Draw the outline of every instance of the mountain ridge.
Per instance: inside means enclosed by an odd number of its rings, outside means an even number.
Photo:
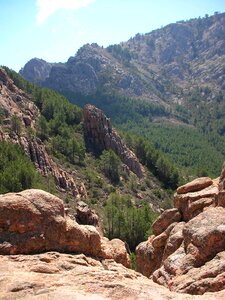
[[[66,70],[73,72],[78,80],[82,81],[85,78],[79,78],[79,63],[84,63],[87,72],[84,76],[93,82],[93,87],[84,91],[77,87],[76,93],[94,94],[99,83],[103,89],[106,83],[110,84],[110,81],[116,80],[115,84],[111,84],[111,88],[115,88],[125,96],[138,97],[143,98],[153,93],[157,100],[157,93],[165,93],[165,96],[177,102],[173,97],[173,92],[170,96],[165,90],[165,86],[172,79],[175,85],[183,87],[184,80],[203,80],[206,84],[211,81],[218,88],[224,80],[223,69],[221,62],[224,61],[224,51],[225,47],[223,37],[225,30],[224,21],[225,17],[225,13],[212,16],[174,23],[146,34],[139,34],[125,42],[115,45],[111,45],[106,48],[101,47],[94,43],[85,45],[79,49],[74,57],[70,57],[67,62],[58,66],[52,63],[52,69],[47,80],[42,77],[42,84],[57,89],[53,81],[57,79],[57,72],[67,72]],[[203,62],[214,59],[214,64],[210,66]],[[23,69],[19,73],[27,79]],[[146,87],[146,82],[151,85],[152,88]],[[36,74],[33,72],[33,81],[35,81]],[[210,72],[215,76],[210,78]],[[29,67],[29,62],[25,65]],[[203,66],[207,67],[204,71]],[[102,78],[103,75],[106,82]]]

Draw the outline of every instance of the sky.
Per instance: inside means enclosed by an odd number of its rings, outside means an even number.
[[[147,33],[153,30],[177,21],[199,17],[204,17],[205,14],[212,15],[216,12],[225,12],[225,0],[0,0],[0,64],[18,71],[31,59],[35,57],[41,58],[49,62],[66,62],[70,56],[74,56],[79,48],[87,43],[97,43],[101,46],[107,47],[108,45],[115,44],[125,41],[139,33]]]

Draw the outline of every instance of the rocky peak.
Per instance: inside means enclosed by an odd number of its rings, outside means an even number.
[[[37,58],[33,58],[25,64],[25,65],[19,72],[21,75],[22,76],[28,80],[36,83],[40,83],[46,80],[46,78],[48,78],[52,68],[55,64],[53,63],[49,63],[42,59]]]
[[[86,144],[88,149],[96,154],[100,154],[103,150],[107,150],[112,149],[120,158],[125,165],[134,173],[140,178],[144,176],[144,170],[142,166],[138,160],[136,156],[125,144],[121,138],[112,126],[110,119],[106,117],[104,113],[99,109],[92,105],[87,104],[84,108],[84,131]]]

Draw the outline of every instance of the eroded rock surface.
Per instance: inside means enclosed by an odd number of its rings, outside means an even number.
[[[88,149],[96,153],[100,153],[104,150],[112,149],[120,158],[124,164],[128,166],[128,168],[140,178],[144,176],[144,170],[137,158],[135,154],[127,147],[118,134],[112,127],[109,117],[108,119],[101,110],[92,105],[86,105],[84,109],[84,127],[86,144]]]
[[[116,263],[111,259],[103,259],[99,260],[83,255],[85,254],[74,255],[55,252],[47,252],[47,253],[32,255],[10,255],[0,256],[0,298],[3,300],[16,300],[21,299],[30,300],[34,299],[41,300],[77,299],[82,300],[138,300],[136,299],[145,300],[186,300],[221,300],[225,297],[224,291],[213,293],[207,293],[203,296],[193,296],[172,292],[140,274],[121,265]]]
[[[224,289],[225,285],[225,262],[224,258],[225,248],[225,210],[223,206],[224,192],[224,179],[225,175],[224,168],[219,181],[208,178],[199,178],[177,189],[174,199],[175,208],[164,211],[155,222],[153,225],[153,235],[146,242],[142,242],[136,249],[137,255],[137,270],[158,283],[168,287],[170,290],[184,293],[197,294],[203,294],[207,292],[214,292]]]

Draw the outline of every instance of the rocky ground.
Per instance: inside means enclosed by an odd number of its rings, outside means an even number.
[[[42,253],[44,254],[25,255],[0,256],[0,299],[5,300],[26,299],[57,300],[55,299],[79,300],[88,299],[92,300],[115,299],[127,299],[131,300],[142,299],[150,300],[173,299],[181,300],[185,299],[212,300],[216,299],[221,300],[225,298],[225,291],[214,293],[207,293],[202,296],[194,296],[172,292],[166,288],[155,283],[151,280],[136,272],[126,268],[120,264],[115,263],[112,259],[97,260],[82,254],[78,255],[66,254],[55,252]]]
[[[202,178],[177,191],[182,192],[195,193],[205,195],[205,189],[211,190],[212,186],[216,191],[212,196],[214,200],[209,208],[206,197],[206,205],[202,204],[200,213],[196,216],[189,215],[190,220],[183,222],[183,214],[179,208],[167,210],[155,221],[153,228],[154,236],[150,237],[148,241],[139,245],[137,249],[137,268],[143,275],[130,269],[130,260],[124,243],[117,239],[111,241],[101,236],[94,226],[79,224],[68,216],[62,200],[46,192],[39,190],[28,190],[18,193],[11,193],[0,196],[0,299],[6,300],[17,299],[84,299],[217,299],[225,299],[225,264],[224,233],[225,221],[224,208],[218,204],[223,203],[222,196],[218,197],[223,191],[224,181],[223,170],[219,184],[207,178]],[[195,191],[198,185],[203,192]],[[197,197],[197,201],[204,198]],[[185,197],[185,202],[190,204]]]

